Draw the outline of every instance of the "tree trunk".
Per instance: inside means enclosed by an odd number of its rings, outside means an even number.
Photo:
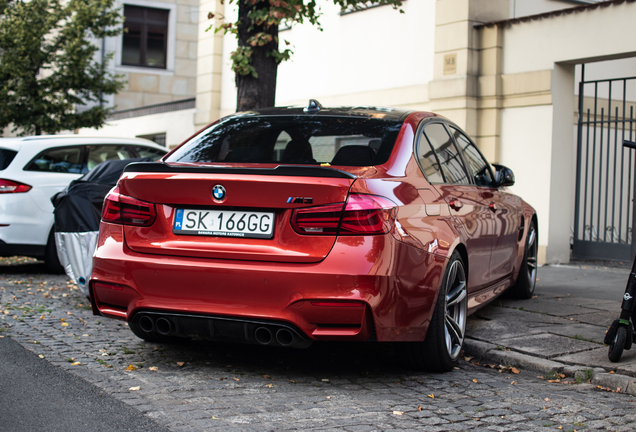
[[[263,32],[273,35],[273,40],[265,45],[252,47],[252,64],[258,75],[258,79],[250,75],[243,75],[236,74],[237,96],[237,111],[244,111],[275,106],[276,79],[277,75],[277,64],[273,56],[267,56],[267,53],[278,49],[278,26],[271,26],[267,29],[263,26],[255,26],[251,31],[247,31],[251,24],[247,15],[252,6],[247,0],[239,0],[239,13],[238,40],[239,46],[249,46],[248,39],[258,33]],[[263,8],[270,8],[269,0],[258,2],[256,7]]]

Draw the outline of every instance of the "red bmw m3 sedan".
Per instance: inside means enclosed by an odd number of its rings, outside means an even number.
[[[515,182],[511,169],[488,163],[470,138],[451,121],[432,113],[368,107],[324,108],[313,99],[306,108],[274,108],[234,114],[215,122],[155,163],[130,164],[104,202],[101,226],[89,288],[94,314],[127,321],[134,334],[147,341],[169,341],[180,338],[223,340],[289,347],[307,347],[315,340],[396,342],[404,358],[414,367],[435,371],[451,370],[462,350],[467,316],[508,289],[517,298],[531,298],[537,274],[537,218],[532,207],[505,189]]]

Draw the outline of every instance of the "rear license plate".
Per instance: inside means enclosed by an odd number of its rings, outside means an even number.
[[[264,212],[217,210],[183,209],[176,209],[173,225],[173,233],[178,234],[209,236],[252,238],[273,238],[275,216],[274,212]]]

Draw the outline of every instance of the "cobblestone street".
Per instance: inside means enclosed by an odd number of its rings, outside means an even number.
[[[344,431],[401,430],[443,431],[450,430],[534,431],[549,430],[633,430],[636,417],[634,397],[601,389],[587,383],[548,383],[559,377],[538,377],[536,372],[480,365],[463,360],[453,373],[438,375],[419,373],[402,368],[389,345],[317,343],[307,350],[277,349],[251,345],[216,344],[197,342],[176,345],[147,343],[134,336],[125,323],[92,315],[87,298],[64,276],[46,274],[43,264],[35,263],[8,264],[0,266],[0,337],[11,337],[42,359],[82,378],[142,412],[162,425],[174,431],[260,430],[340,430]]]

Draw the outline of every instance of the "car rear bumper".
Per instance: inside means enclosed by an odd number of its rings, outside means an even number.
[[[299,264],[225,260],[143,254],[132,251],[126,247],[121,226],[102,223],[90,285],[91,298],[94,313],[130,321],[147,314],[181,315],[244,322],[258,321],[275,326],[291,326],[308,340],[366,340],[374,336],[380,341],[410,341],[423,340],[431,317],[446,260],[395,240],[392,236],[340,237],[325,260],[319,263]],[[214,332],[204,331],[199,336],[215,339]]]

